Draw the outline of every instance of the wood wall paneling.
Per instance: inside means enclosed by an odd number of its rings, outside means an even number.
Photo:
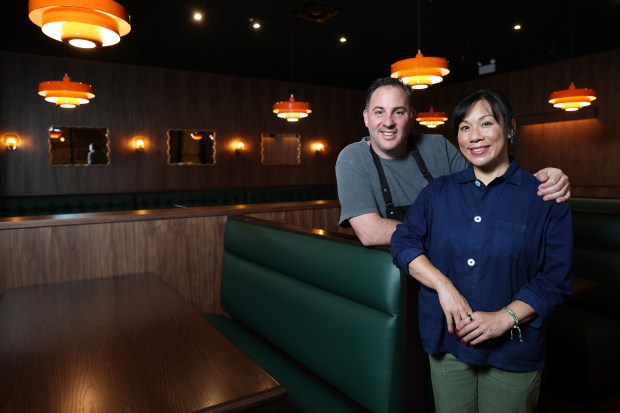
[[[450,117],[455,106],[463,98],[479,89],[490,88],[499,90],[507,95],[517,116],[554,112],[554,116],[570,119],[571,114],[555,109],[548,102],[548,96],[553,91],[567,88],[572,81],[578,87],[593,88],[597,93],[597,99],[591,104],[598,109],[598,119],[588,119],[526,125],[519,128],[512,152],[525,169],[534,172],[544,167],[551,166],[561,168],[570,178],[573,197],[599,197],[620,198],[620,115],[620,94],[620,49],[540,66],[534,68],[497,75],[482,76],[476,80],[453,85],[437,85],[415,96],[417,109],[421,110],[433,105],[436,109],[446,111]],[[435,133],[443,133],[455,143],[455,135],[450,121],[437,129]],[[417,131],[430,131],[424,127],[416,126]]]
[[[0,110],[0,132],[18,132],[22,138],[20,149],[11,153],[0,147],[0,195],[124,192],[335,183],[334,165],[338,152],[346,145],[367,134],[361,118],[365,91],[301,84],[295,86],[296,98],[310,101],[313,111],[310,117],[294,124],[283,121],[271,113],[272,103],[289,97],[290,86],[287,82],[109,63],[0,52],[0,89],[3,95]],[[440,84],[416,94],[416,110],[426,110],[431,105],[450,114],[453,108],[463,97],[480,88],[495,88],[507,93],[518,116],[555,111],[547,102],[549,93],[567,87],[573,80],[578,87],[590,87],[597,91],[598,120],[572,121],[523,126],[519,132],[513,151],[524,167],[533,172],[550,164],[563,169],[570,177],[575,196],[620,197],[620,117],[614,115],[620,111],[620,49],[499,75],[491,74],[472,81],[452,85]],[[111,164],[107,168],[49,166],[46,129],[51,124],[105,127],[110,128]],[[166,130],[170,128],[189,128],[214,129],[217,134],[217,163],[213,166],[172,166],[167,164]],[[74,80],[92,84],[97,97],[76,110],[64,110],[46,102],[36,93],[36,85],[43,80],[60,79],[66,70]],[[264,166],[260,164],[260,136],[262,132],[300,133],[302,137],[302,163],[296,166]],[[149,138],[147,151],[137,154],[129,143],[137,133]],[[247,153],[235,154],[226,144],[239,136],[249,144]],[[415,131],[442,133],[454,141],[454,135],[449,123],[432,131],[416,125]],[[308,145],[314,140],[326,141],[326,151],[320,155],[313,153]]]
[[[294,124],[276,117],[272,112],[273,102],[289,97],[291,85],[287,82],[186,71],[0,52],[0,89],[3,95],[0,110],[0,131],[16,131],[22,138],[22,144],[16,153],[8,153],[0,147],[0,195],[127,192],[315,184],[335,184],[334,164],[337,154],[345,145],[361,138],[366,132],[361,115],[363,108],[365,91],[310,85],[296,85],[296,97],[309,101],[314,109],[310,117]],[[110,131],[111,165],[102,168],[82,167],[53,167],[49,164],[46,130],[51,125],[107,127]],[[166,132],[169,128],[214,130],[216,134],[216,166],[173,166],[167,164]],[[96,97],[88,104],[73,110],[64,110],[44,101],[37,93],[37,86],[40,81],[60,79],[66,70],[74,81],[86,82],[93,86]],[[300,133],[302,138],[301,164],[293,166],[263,166],[260,162],[260,136],[262,132]],[[144,153],[136,153],[131,146],[131,138],[138,134],[146,136],[149,142]],[[227,145],[239,136],[249,144],[246,153],[236,155]],[[327,151],[318,157],[308,148],[312,140],[326,141]]]

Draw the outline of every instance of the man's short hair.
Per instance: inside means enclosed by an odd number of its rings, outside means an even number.
[[[365,105],[365,109],[367,110],[372,96],[377,89],[384,86],[393,86],[401,89],[406,95],[409,103],[409,107],[412,112],[415,112],[413,104],[413,95],[412,91],[409,86],[405,85],[400,79],[389,77],[385,77],[383,78],[379,78],[372,82],[367,91]]]

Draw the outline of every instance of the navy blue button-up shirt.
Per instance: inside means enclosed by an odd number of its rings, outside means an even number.
[[[509,333],[473,346],[461,342],[457,335],[448,333],[444,314],[435,290],[421,286],[419,294],[419,328],[425,351],[430,354],[451,353],[461,361],[474,365],[487,365],[510,371],[531,371],[543,368],[543,345],[545,322],[552,310],[570,294],[572,277],[572,217],[569,203],[544,202],[536,193],[539,183],[534,176],[524,172],[513,159],[508,170],[486,186],[475,177],[472,165],[461,172],[438,178],[425,187],[409,210],[403,223],[398,225],[391,239],[391,251],[396,265],[408,274],[408,263],[423,253],[436,267],[449,278],[475,311],[497,311],[515,300],[520,300],[530,305],[537,313],[537,317],[521,326],[523,341],[511,340]]]

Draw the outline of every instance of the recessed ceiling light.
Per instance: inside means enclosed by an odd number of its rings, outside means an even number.
[[[339,41],[341,44],[345,44],[347,41],[348,40],[346,36],[342,35],[344,36],[340,36]]]
[[[195,11],[193,14],[193,20],[197,22],[199,22],[203,20],[203,14],[199,11]]]
[[[261,28],[261,25],[259,21],[253,18],[250,18],[249,20],[253,29],[257,30]]]

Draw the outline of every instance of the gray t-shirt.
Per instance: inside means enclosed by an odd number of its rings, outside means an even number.
[[[366,137],[359,141],[348,145],[339,154],[336,164],[336,172],[338,195],[341,206],[340,225],[348,226],[348,219],[357,216],[370,213],[377,213],[386,218],[386,212],[379,177],[368,144],[370,137]],[[410,206],[427,183],[410,152],[406,156],[398,159],[381,159],[381,161],[393,201],[395,206]],[[465,169],[468,164],[457,148],[442,135],[434,135],[425,134],[413,136],[417,147],[432,177],[444,176]]]

